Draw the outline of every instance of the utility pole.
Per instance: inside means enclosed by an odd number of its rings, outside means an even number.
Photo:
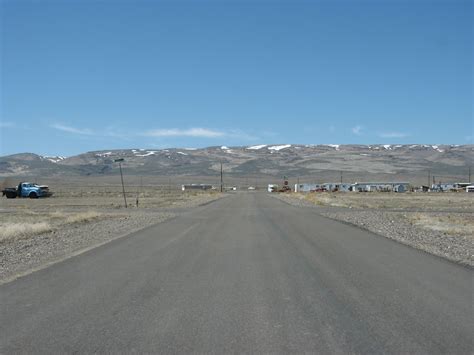
[[[343,173],[341,170],[340,175],[340,182],[342,185],[343,179]]]
[[[220,191],[223,192],[223,170],[222,161],[220,164]]]
[[[471,180],[471,167],[469,167],[469,179],[468,181],[470,184]]]
[[[122,162],[125,160],[122,158],[118,159],[115,159],[114,162],[118,162],[119,164],[121,179],[123,194],[125,206],[125,208],[129,207],[127,205],[126,195],[125,192],[123,176],[121,165],[121,161]]]
[[[428,170],[428,189],[430,187],[431,181],[431,172],[432,171]]]

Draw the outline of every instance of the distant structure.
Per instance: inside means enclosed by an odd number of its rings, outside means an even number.
[[[398,192],[400,193],[408,191],[409,185],[411,185],[407,182],[357,182],[351,186],[353,192]]]
[[[431,191],[438,192],[456,191],[465,189],[473,183],[467,182],[461,183],[463,182],[459,182],[455,183],[442,183],[432,184],[431,189]]]
[[[322,185],[320,184],[313,184],[308,183],[304,183],[300,184],[295,184],[294,192],[309,192],[318,191],[322,189]]]
[[[276,184],[268,184],[267,191],[270,192],[274,192],[278,191],[278,185]]]
[[[209,190],[213,189],[213,186],[208,184],[186,184],[182,185],[182,191],[193,190]]]
[[[351,186],[352,188],[352,184],[346,183],[324,183],[322,186],[325,191],[334,192],[338,191],[347,192],[352,191]]]
[[[348,183],[333,183],[313,184],[305,183],[295,184],[295,192],[317,192],[321,191],[334,192],[340,191],[341,192],[375,192],[373,191],[382,192],[404,192],[408,191],[409,183],[407,182],[363,182],[359,183],[352,184]]]

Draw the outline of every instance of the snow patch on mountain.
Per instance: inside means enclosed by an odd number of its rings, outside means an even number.
[[[246,148],[246,149],[253,150],[258,150],[263,148],[267,146],[268,145],[254,145],[256,146],[251,146]]]
[[[67,158],[63,156],[41,156],[42,159],[47,160],[54,163],[57,163]]]
[[[135,154],[136,157],[145,157],[149,156],[154,155],[158,152],[156,151],[148,151],[144,154]]]
[[[94,155],[97,157],[108,157],[112,155],[112,152],[107,152],[105,153],[98,153]]]
[[[283,149],[285,149],[291,147],[291,145],[289,144],[285,145],[281,145],[273,146],[266,148],[269,150],[279,151]]]

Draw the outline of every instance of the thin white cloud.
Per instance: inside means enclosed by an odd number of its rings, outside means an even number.
[[[361,130],[362,132],[362,127],[359,125],[356,126],[351,129],[353,134],[357,135],[361,135],[362,134]]]
[[[156,129],[147,131],[142,135],[153,137],[193,137],[210,138],[214,138],[223,137],[227,135],[226,133],[221,131],[203,128],[178,129],[175,128],[171,129]]]
[[[116,127],[110,126],[100,131],[95,131],[88,128],[81,128],[63,124],[61,123],[55,123],[48,126],[51,128],[61,131],[73,134],[85,136],[106,137],[123,139],[124,140],[130,140],[139,137],[168,138],[190,137],[193,138],[206,138],[210,139],[219,138],[225,138],[245,140],[254,140],[258,138],[240,130],[236,129],[230,130],[221,130],[197,127],[186,129],[175,128],[163,129],[153,129],[145,131],[129,131],[117,130]]]
[[[379,137],[384,138],[405,138],[411,135],[409,133],[399,132],[381,132],[383,133],[379,133]]]
[[[61,124],[57,123],[55,124],[50,125],[51,128],[65,132],[82,135],[94,135],[94,133],[92,130],[85,128],[86,129],[80,128],[78,128]]]

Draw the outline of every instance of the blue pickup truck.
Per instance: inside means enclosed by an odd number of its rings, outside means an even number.
[[[45,185],[38,185],[33,183],[25,182],[21,182],[17,187],[11,188],[6,188],[2,191],[2,195],[8,198],[24,197],[28,197],[33,199],[43,197],[48,197],[53,194],[49,191],[49,187]]]

